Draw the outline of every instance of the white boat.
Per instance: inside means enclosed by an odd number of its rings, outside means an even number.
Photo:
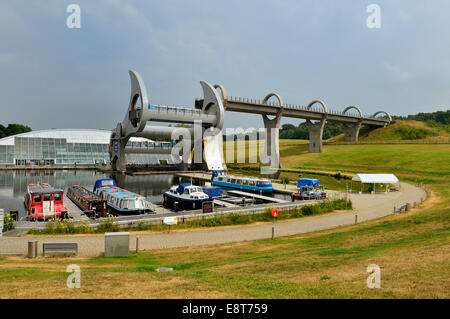
[[[183,183],[176,186],[172,186],[169,190],[163,194],[164,200],[164,206],[173,208],[176,210],[182,210],[201,209],[203,202],[210,200],[208,195],[204,192],[200,186],[196,186],[190,183]]]

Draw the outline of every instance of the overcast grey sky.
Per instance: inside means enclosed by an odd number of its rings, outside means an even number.
[[[112,128],[124,117],[129,100],[129,68],[138,71],[145,81],[151,103],[193,107],[194,98],[202,96],[199,80],[225,85],[229,95],[261,99],[269,92],[278,92],[286,103],[306,104],[313,99],[323,99],[331,109],[341,110],[350,105],[359,105],[365,114],[372,114],[378,110],[385,110],[393,114],[402,115],[448,109],[450,98],[450,40],[450,1],[391,0],[387,1],[284,0],[264,1],[230,0],[148,1],[102,0],[94,1],[2,0],[0,6],[0,123],[25,123],[34,129],[57,128]],[[235,113],[226,113],[225,127],[262,127],[261,116]],[[68,29],[66,8],[71,2],[81,6],[81,29]],[[366,7],[373,2],[381,7],[381,29],[368,29]]]

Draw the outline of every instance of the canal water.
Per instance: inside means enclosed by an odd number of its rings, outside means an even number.
[[[163,200],[163,193],[168,190],[172,185],[176,185],[182,182],[191,182],[187,179],[182,180],[171,174],[161,174],[132,176],[120,174],[107,174],[93,170],[16,170],[14,171],[0,171],[0,207],[8,211],[19,211],[19,217],[25,216],[24,201],[24,197],[26,193],[27,187],[30,183],[43,182],[47,183],[56,188],[63,189],[65,192],[71,185],[79,185],[92,190],[97,179],[102,178],[113,178],[117,181],[118,186],[139,194],[145,196],[147,200],[155,204],[162,204]],[[288,199],[286,195],[274,194],[277,198]],[[197,185],[204,185],[204,183],[194,179],[193,183]],[[223,194],[227,194],[224,189]]]

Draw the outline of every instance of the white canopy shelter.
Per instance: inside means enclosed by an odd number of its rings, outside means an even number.
[[[363,184],[397,184],[399,181],[397,177],[393,174],[356,174],[352,179],[352,181],[364,183]]]

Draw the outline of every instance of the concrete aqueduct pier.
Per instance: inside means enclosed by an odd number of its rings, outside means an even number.
[[[177,136],[180,128],[172,127],[149,126],[147,122],[168,122],[190,124],[195,126],[185,130],[186,134],[183,139],[183,143],[189,143],[188,151],[194,149],[194,163],[203,163],[203,168],[210,170],[226,170],[226,166],[223,153],[222,130],[225,115],[225,111],[258,114],[262,115],[265,128],[265,148],[262,160],[262,166],[275,170],[282,167],[279,152],[279,126],[282,117],[305,119],[309,132],[309,152],[315,153],[322,152],[322,143],[323,131],[326,121],[342,123],[346,141],[352,142],[357,141],[361,126],[384,127],[390,124],[392,120],[391,116],[385,111],[379,111],[371,116],[364,116],[360,108],[354,105],[346,107],[343,111],[329,110],[326,104],[320,100],[314,100],[305,107],[285,103],[279,94],[273,92],[268,94],[261,100],[255,100],[247,98],[228,97],[226,89],[221,85],[217,84],[213,86],[206,82],[201,81],[204,97],[200,100],[195,100],[195,108],[185,108],[150,104],[145,85],[141,77],[137,72],[130,70],[131,88],[131,95],[127,112],[122,122],[117,124],[111,135],[110,148],[110,156],[113,169],[122,172],[126,172],[125,147],[131,136],[154,138],[160,137],[172,139]],[[202,145],[202,153],[195,152],[197,145]],[[351,113],[352,109],[357,113]]]

